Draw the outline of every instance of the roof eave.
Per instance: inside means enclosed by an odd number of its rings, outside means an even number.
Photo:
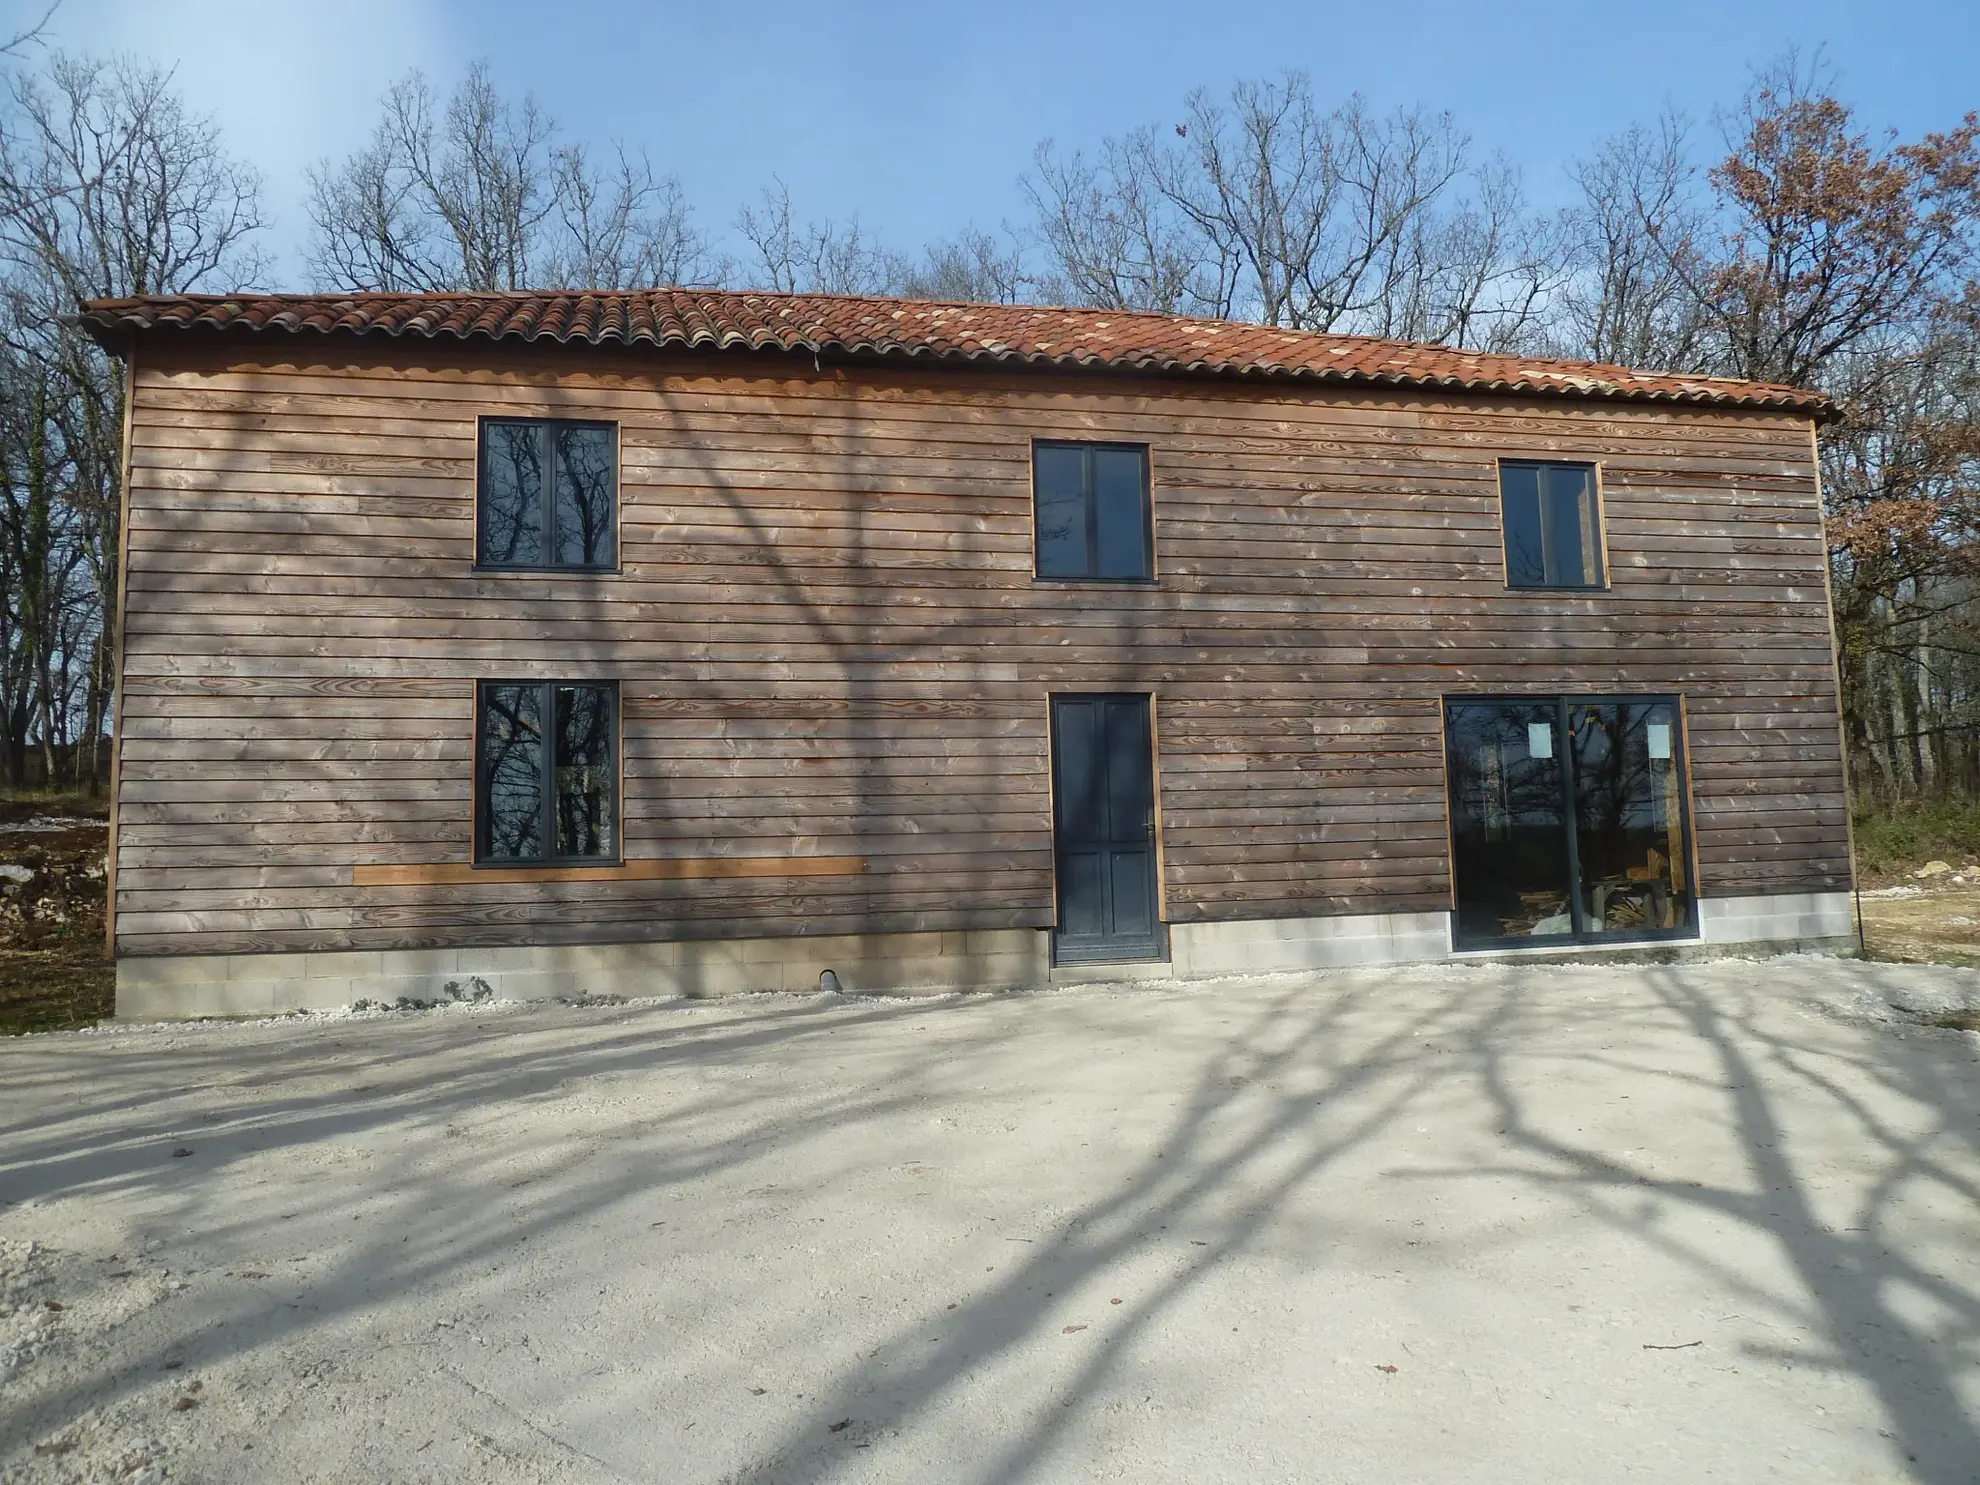
[[[1151,354],[1126,363],[1090,355],[1037,353],[1012,347],[973,349],[890,346],[872,341],[798,335],[787,341],[700,330],[688,335],[655,335],[650,329],[609,327],[596,333],[531,328],[445,327],[421,318],[399,325],[317,324],[286,315],[262,324],[244,319],[198,325],[155,319],[142,324],[127,312],[85,306],[64,321],[82,329],[110,355],[125,359],[137,337],[173,333],[319,335],[434,341],[609,346],[724,353],[739,351],[810,357],[854,364],[914,362],[1138,377],[1240,379],[1575,402],[1605,402],[1805,416],[1820,426],[1841,421],[1842,410],[1827,396],[1721,397],[1708,392],[1468,381],[1459,377],[1285,365],[1221,365]]]

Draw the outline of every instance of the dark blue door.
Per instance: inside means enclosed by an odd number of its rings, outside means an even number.
[[[1052,701],[1052,738],[1058,897],[1057,961],[1072,963],[1164,957],[1166,943],[1157,905],[1153,763],[1148,697],[1135,695],[1059,696]]]

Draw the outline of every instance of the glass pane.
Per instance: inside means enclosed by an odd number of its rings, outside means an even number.
[[[492,684],[482,689],[481,748],[485,794],[480,803],[481,855],[485,860],[541,857],[542,763],[541,687]]]
[[[557,456],[556,504],[554,516],[556,563],[608,567],[614,562],[614,501],[616,480],[615,431],[608,427],[562,424],[553,425]]]
[[[1682,783],[1678,760],[1676,708],[1670,703],[1605,702],[1570,706],[1576,804],[1576,836],[1586,928],[1589,933],[1634,934],[1689,926],[1691,917],[1681,813]]]
[[[1556,707],[1552,702],[1458,702],[1449,707],[1447,740],[1458,942],[1511,938],[1540,938],[1569,935],[1573,930]]]
[[[560,857],[614,856],[616,833],[615,774],[613,765],[614,697],[607,687],[554,687],[556,714],[556,758],[553,805],[556,831],[556,854]]]
[[[1144,579],[1151,576],[1145,491],[1145,456],[1142,450],[1096,448],[1091,452],[1097,531],[1097,576],[1104,578]]]
[[[491,565],[536,565],[543,561],[541,496],[543,487],[541,424],[484,421],[481,426],[479,561]]]
[[[1539,469],[1534,465],[1503,464],[1501,468],[1502,501],[1508,584],[1512,586],[1543,586],[1547,581],[1540,512]]]
[[[1084,577],[1092,574],[1088,541],[1085,478],[1085,450],[1075,447],[1036,445],[1034,450],[1037,574],[1048,577]]]
[[[1600,581],[1593,571],[1592,471],[1579,466],[1547,466],[1538,471],[1542,480],[1546,584],[1553,586],[1590,586]]]

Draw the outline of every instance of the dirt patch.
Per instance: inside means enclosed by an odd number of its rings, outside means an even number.
[[[1980,1032],[1980,1009],[1966,1009],[1930,1018],[1928,1024],[1945,1029]]]
[[[1980,968],[1980,883],[1932,886],[1915,883],[1865,893],[1861,899],[1866,949],[1872,958],[1901,963],[1934,963]]]
[[[0,799],[0,1035],[90,1025],[113,1014],[115,969],[104,958],[107,822],[101,809],[66,799]]]

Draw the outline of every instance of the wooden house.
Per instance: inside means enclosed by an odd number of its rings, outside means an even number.
[[[1140,313],[675,290],[593,294],[172,297],[90,303],[82,320],[129,368],[111,929],[124,1014],[244,1012],[409,996],[812,989],[829,969],[847,989],[1036,984],[1067,977],[1191,977],[1479,955],[1689,953],[1851,944],[1851,865],[1814,433],[1830,404],[1798,389]]]

